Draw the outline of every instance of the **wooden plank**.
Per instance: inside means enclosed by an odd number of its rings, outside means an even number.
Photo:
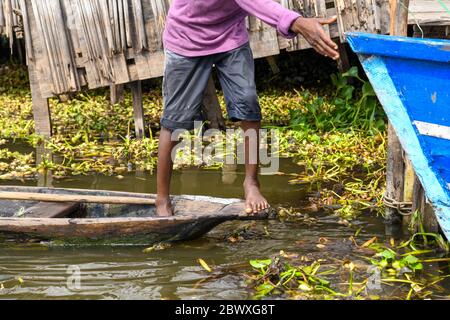
[[[388,122],[388,138],[386,186],[386,197],[395,201],[399,202],[403,200],[404,180],[404,165],[402,148],[399,140],[391,124]],[[390,15],[391,19],[390,30],[391,35],[396,35],[407,36],[407,21],[409,0],[392,0],[390,10]],[[390,208],[386,208],[386,220],[389,222],[401,222],[401,217],[395,209]]]
[[[339,30],[338,23],[335,23],[331,25],[330,24],[329,29],[330,36],[333,40],[334,39],[339,37]],[[327,8],[326,11],[327,17],[332,17],[337,15],[337,12],[335,7],[334,6],[331,8]]]
[[[273,74],[277,74],[281,71],[280,70],[278,66],[276,61],[275,56],[268,56],[267,58],[266,56],[266,61],[267,61],[273,73]]]
[[[431,25],[450,25],[450,15],[444,7],[450,9],[450,0],[442,0],[438,1],[434,0],[410,0],[408,22],[410,24],[418,24],[422,26]]]
[[[314,18],[312,17],[321,18],[327,18],[326,0],[287,0],[287,7],[291,10],[298,11],[303,17]],[[300,35],[291,40],[288,40],[288,44],[287,51],[291,51],[307,49],[311,48],[311,45]],[[326,33],[329,34],[329,26],[325,24],[324,28]]]
[[[247,19],[247,23],[248,27],[250,44],[253,54],[254,59],[264,57],[271,56],[279,54],[278,36],[276,30],[264,23],[260,20],[250,15]]]
[[[133,204],[152,205],[156,202],[154,199],[134,197],[118,196],[100,196],[94,195],[72,194],[52,194],[48,193],[26,192],[8,192],[0,192],[0,199],[7,200],[39,201],[46,202],[63,202],[86,203],[95,203],[118,204]]]
[[[390,29],[390,34],[392,35],[407,36],[408,20],[408,14],[409,0],[391,0],[390,13],[391,20]]]
[[[71,202],[39,202],[39,203],[29,208],[24,211],[24,218],[60,218],[67,217],[71,214],[79,210],[80,208],[80,204]]]
[[[345,43],[339,42],[338,45],[339,58],[338,61],[338,68],[340,72],[345,72],[349,70],[351,66],[350,65],[349,59],[347,51],[348,50]]]
[[[143,108],[142,89],[141,82],[139,79],[138,81],[134,81],[130,83],[132,94],[133,104],[134,116],[135,132],[137,138],[143,138],[145,135],[145,130],[144,115]]]
[[[40,90],[39,81],[35,68],[35,64],[33,63],[29,63],[28,70],[29,74],[30,84],[32,99],[32,104],[33,114],[35,125],[35,129],[36,133],[45,137],[49,137],[52,135],[51,120],[50,111],[48,101],[48,99],[43,97]]]
[[[111,85],[110,86],[110,104],[112,105],[114,104],[123,102],[124,98],[123,92],[124,90],[124,85],[122,84],[117,84],[119,85],[113,84]]]
[[[78,0],[70,0],[72,7],[74,28],[78,37],[78,61],[79,67],[85,67],[85,74],[88,88],[95,88],[100,87],[102,83],[96,67],[94,59],[91,58],[90,50],[88,47],[88,43],[86,25],[84,21],[84,16]]]
[[[113,73],[113,77],[112,81],[116,84],[121,84],[130,82],[130,79],[127,65],[125,55],[122,53],[118,53],[113,55],[111,61],[112,59]]]
[[[386,199],[392,199],[397,202],[402,201],[404,184],[404,164],[402,154],[402,148],[399,140],[391,124],[388,122],[388,146],[387,155],[386,178]],[[390,223],[397,223],[401,222],[401,218],[396,209],[386,207],[385,220]]]
[[[345,32],[353,31],[357,31],[371,33],[380,33],[382,22],[381,15],[382,11],[381,8],[382,2],[387,0],[378,1],[374,0],[335,0],[336,13],[337,13],[340,38],[342,42],[346,42],[345,36]],[[387,20],[383,17],[383,23]]]
[[[143,80],[144,79],[159,77],[163,76],[164,70],[164,51],[158,51],[150,53],[151,52],[143,51],[136,54],[134,59],[135,63],[134,66],[136,71],[137,79]],[[134,80],[132,73],[129,65],[130,78]]]

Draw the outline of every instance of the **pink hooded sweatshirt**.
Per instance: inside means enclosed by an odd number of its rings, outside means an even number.
[[[163,37],[164,47],[178,54],[190,57],[207,55],[229,51],[238,47],[249,41],[245,20],[248,15],[253,15],[277,29],[280,34],[287,38],[292,38],[296,35],[290,30],[291,24],[301,15],[285,8],[273,0],[173,0],[168,13]]]

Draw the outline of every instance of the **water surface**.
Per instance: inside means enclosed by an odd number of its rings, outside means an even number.
[[[251,299],[253,293],[243,274],[252,271],[247,261],[251,259],[266,258],[283,251],[316,259],[325,258],[329,261],[342,261],[346,259],[363,263],[360,252],[355,251],[355,247],[349,239],[358,228],[363,227],[357,241],[361,243],[375,236],[381,241],[389,240],[383,220],[371,214],[363,214],[352,222],[350,227],[341,223],[338,217],[321,212],[312,212],[308,208],[308,186],[290,185],[288,175],[261,176],[262,190],[273,206],[292,207],[301,212],[307,212],[315,220],[286,221],[228,222],[218,227],[200,239],[175,244],[164,250],[143,253],[144,246],[105,246],[87,247],[65,246],[53,244],[19,244],[12,242],[5,242],[0,245],[0,281],[5,288],[0,290],[0,298],[7,299],[87,299]],[[192,194],[222,197],[242,197],[243,168],[234,172],[224,172],[216,170],[187,169],[175,172],[173,180],[173,194]],[[82,188],[155,193],[155,176],[148,174],[130,172],[121,179],[99,175],[74,177],[50,181],[54,187]],[[403,292],[396,287],[387,287],[376,294],[386,297],[396,297]],[[299,172],[299,168],[289,160],[282,160],[281,171],[287,173]],[[429,264],[424,267],[437,273],[448,272],[445,264]],[[434,298],[442,298],[449,294],[450,283],[444,280],[442,291],[434,294]],[[228,239],[235,231],[247,228],[240,241],[232,243]],[[70,276],[79,270],[81,277],[80,288],[73,288]],[[204,259],[213,269],[212,274],[205,271],[197,262],[198,257]],[[324,249],[317,246],[321,237],[329,239]],[[332,281],[345,284],[346,279],[337,274]],[[37,185],[32,181],[14,183],[25,185]],[[8,180],[0,184],[12,184]],[[19,284],[19,277],[24,283]]]

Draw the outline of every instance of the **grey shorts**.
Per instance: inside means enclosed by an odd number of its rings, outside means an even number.
[[[204,92],[214,64],[216,68],[225,99],[228,116],[233,121],[257,121],[261,120],[261,114],[254,78],[254,63],[253,56],[249,43],[227,52],[198,57],[187,57],[179,55],[166,49],[165,54],[165,66],[163,84],[164,109],[160,124],[165,128],[172,130],[179,129],[193,130],[195,120],[203,120],[201,111]]]

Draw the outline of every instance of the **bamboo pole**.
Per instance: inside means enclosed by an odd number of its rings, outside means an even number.
[[[29,192],[0,192],[0,199],[7,200],[39,201],[46,202],[65,202],[88,203],[120,204],[131,204],[154,205],[156,200],[148,198],[132,197],[120,196],[122,197],[114,196],[95,196],[91,195],[71,194],[52,194]]]
[[[405,177],[402,147],[396,134],[390,123],[388,123],[388,139],[387,162],[386,187],[386,197],[394,200],[395,201],[402,201],[404,196],[404,191]],[[390,34],[398,36],[407,36],[408,18],[408,12],[409,0],[390,0]],[[394,223],[398,223],[402,220],[396,209],[386,208],[386,221]]]

